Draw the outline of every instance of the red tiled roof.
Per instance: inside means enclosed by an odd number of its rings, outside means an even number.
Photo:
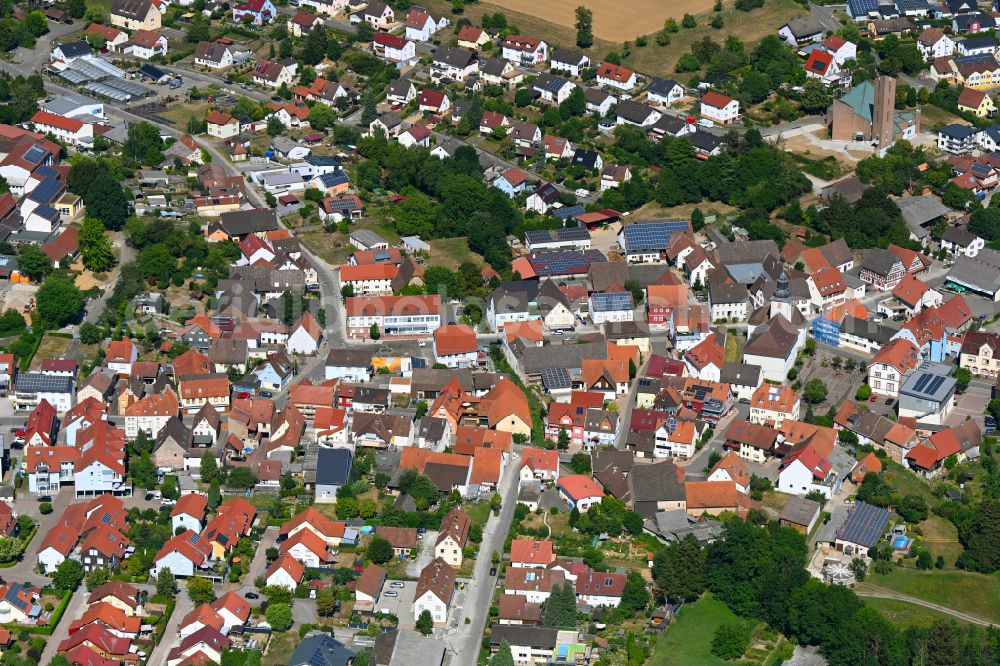
[[[561,477],[558,481],[558,485],[569,497],[575,501],[591,497],[604,497],[604,492],[601,488],[591,477],[580,474]]]
[[[725,107],[729,104],[734,101],[732,98],[713,91],[709,91],[703,95],[700,101],[703,103],[715,108],[721,109]]]

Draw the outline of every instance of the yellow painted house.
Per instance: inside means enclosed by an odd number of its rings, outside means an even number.
[[[960,94],[957,100],[958,110],[972,113],[981,118],[986,118],[996,116],[996,107],[991,97],[983,91],[966,87]]]

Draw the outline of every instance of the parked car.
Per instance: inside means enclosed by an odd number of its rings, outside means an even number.
[[[398,592],[391,590],[384,592],[383,596],[390,598],[393,598],[398,597]]]
[[[403,588],[405,587],[405,583],[401,581],[394,581],[390,583],[390,587],[395,588]]]
[[[273,397],[273,393],[269,391],[260,391],[260,396],[264,398],[269,398]]]
[[[244,596],[246,597],[244,598],[255,600],[260,598],[260,595],[254,592],[247,592]]]

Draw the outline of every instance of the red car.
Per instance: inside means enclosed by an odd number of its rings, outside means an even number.
[[[872,403],[876,402],[877,398],[877,396],[873,394],[870,399],[871,404]]]
[[[22,437],[26,434],[26,430],[24,429],[18,429],[14,431],[14,435],[17,436]]]
[[[241,391],[237,393],[237,398],[244,399],[248,398],[250,397],[250,393],[246,391]]]

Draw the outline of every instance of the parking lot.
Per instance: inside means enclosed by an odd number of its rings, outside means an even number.
[[[958,404],[944,422],[949,426],[958,426],[969,418],[978,419],[981,423],[986,406],[990,400],[991,390],[989,382],[982,380],[973,380],[963,395],[956,396]]]
[[[412,628],[414,624],[412,609],[416,587],[416,581],[398,581],[392,580],[386,582],[374,610],[395,615],[399,620],[399,626],[403,628]],[[396,596],[391,596],[394,592]]]

